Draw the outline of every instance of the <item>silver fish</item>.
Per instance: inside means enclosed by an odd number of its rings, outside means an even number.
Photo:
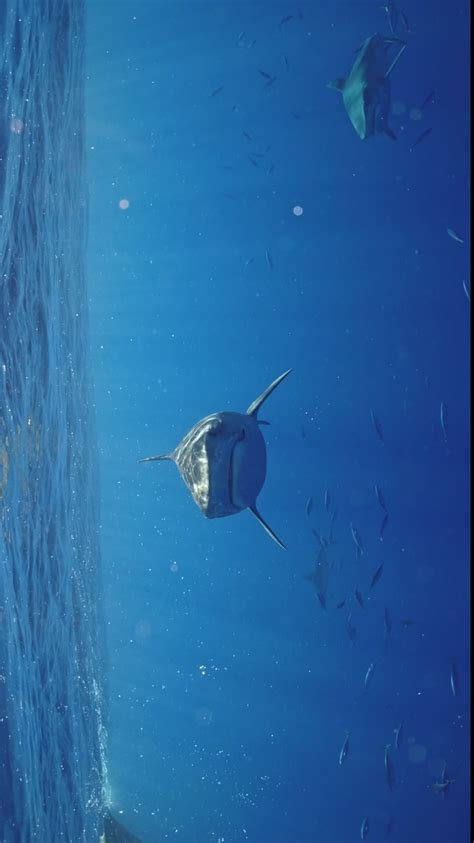
[[[385,746],[384,757],[384,762],[385,774],[387,783],[390,790],[393,790],[395,786],[395,770],[394,765],[389,752],[391,745],[389,744]]]
[[[445,406],[443,402],[441,402],[440,409],[440,423],[445,442],[447,441],[446,420],[446,415]]]
[[[313,504],[313,498],[311,497],[307,500],[305,510],[307,516],[309,516],[312,510]]]
[[[319,543],[320,547],[325,547],[324,540],[321,536],[318,531],[313,528],[312,527],[312,532],[318,542],[318,545]]]
[[[458,696],[459,685],[459,681],[457,667],[455,661],[453,660],[451,665],[450,680],[450,686],[454,697]]]
[[[383,517],[379,532],[379,537],[380,541],[383,541],[383,534],[389,519],[389,517],[388,513],[385,513],[384,517]]]
[[[464,240],[452,229],[451,228],[447,228],[447,232],[450,237],[455,241],[461,244],[464,244]]]
[[[469,302],[470,302],[470,294],[467,288],[465,280],[463,280],[462,283],[465,294]]]
[[[352,523],[350,524],[351,534],[354,542],[356,546],[356,557],[359,559],[363,554],[363,549],[364,551],[363,545],[358,532]]]
[[[344,607],[346,602],[344,598],[343,600],[336,604],[335,608],[338,609],[340,609]]]
[[[375,665],[373,661],[369,666],[364,679],[364,688],[367,689],[370,683],[374,671]]]
[[[414,149],[430,135],[432,131],[432,127],[429,127],[423,131],[415,140],[413,144],[411,145],[410,150],[411,152]]]
[[[364,601],[361,592],[357,589],[356,588],[354,593],[357,601],[361,607],[362,608],[364,608]]]
[[[383,495],[380,489],[376,483],[374,487],[376,498],[378,503],[385,513],[387,513],[387,510]]]
[[[432,91],[424,100],[420,108],[420,111],[423,111],[428,104],[433,103],[435,102],[435,98],[436,92]]]
[[[353,642],[355,641],[357,631],[355,627],[353,626],[351,622],[352,618],[352,613],[351,613],[348,618],[346,624],[346,630],[350,640]]]
[[[267,249],[265,252],[268,265],[272,270],[274,266],[274,263],[271,255]]]
[[[342,765],[347,757],[349,750],[349,739],[350,733],[347,731],[346,736],[339,754],[339,765]]]
[[[378,418],[375,414],[373,410],[371,410],[371,417],[373,426],[376,434],[382,443],[384,441],[383,431],[380,422]]]
[[[398,750],[401,744],[401,740],[403,724],[401,722],[394,730],[394,741],[395,749]]]
[[[175,462],[198,507],[207,518],[219,518],[235,514],[245,509],[249,509],[269,535],[283,548],[283,544],[258,512],[256,499],[264,484],[266,473],[266,447],[260,428],[261,423],[257,418],[260,407],[275,389],[290,373],[291,368],[274,380],[270,385],[248,408],[245,414],[227,411],[211,414],[195,424],[171,453],[144,458],[140,462],[166,460]]]
[[[369,830],[369,825],[368,818],[365,816],[362,820],[362,821],[360,829],[360,837],[362,841],[367,835]]]
[[[325,491],[324,500],[324,504],[326,509],[329,509],[330,505],[330,495],[329,490],[326,489]]]
[[[390,613],[387,607],[384,607],[384,627],[385,637],[388,638],[391,636],[392,625],[392,621]]]
[[[381,563],[374,573],[371,580],[370,587],[373,588],[378,582],[379,581],[382,574],[383,570],[384,563]]]

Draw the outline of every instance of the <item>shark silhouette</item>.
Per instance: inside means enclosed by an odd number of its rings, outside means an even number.
[[[390,76],[406,47],[406,42],[394,37],[382,36],[376,33],[365,40],[357,51],[357,57],[347,79],[339,78],[328,84],[328,87],[341,91],[346,111],[360,138],[365,139],[379,132],[383,132],[393,139],[397,138],[387,122],[391,103]],[[392,51],[397,48],[396,56]]]
[[[198,507],[207,518],[226,517],[248,508],[266,531],[282,548],[286,548],[257,510],[256,499],[264,484],[266,473],[266,449],[260,426],[268,423],[257,419],[258,412],[263,403],[289,373],[289,369],[273,381],[267,389],[250,405],[245,414],[234,412],[222,412],[211,414],[195,424],[172,453],[144,458],[138,461],[170,460],[175,462]]]

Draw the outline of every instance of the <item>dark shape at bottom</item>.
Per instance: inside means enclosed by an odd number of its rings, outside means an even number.
[[[105,817],[104,824],[104,834],[101,839],[101,843],[141,843],[140,839],[131,833],[119,822],[109,814]]]

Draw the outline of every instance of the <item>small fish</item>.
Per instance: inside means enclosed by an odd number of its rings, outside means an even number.
[[[395,35],[396,25],[397,11],[395,7],[394,3],[390,3],[379,6],[379,8],[386,12],[388,16],[390,30],[392,35]]]
[[[343,600],[336,604],[335,608],[338,609],[344,608],[346,601],[344,598]]]
[[[401,744],[401,740],[403,724],[401,723],[393,730],[394,732],[394,741],[395,749],[398,750]]]
[[[416,139],[410,148],[410,152],[411,151],[422,142],[430,135],[432,131],[432,127],[428,127],[430,128],[425,129]]]
[[[245,263],[245,266],[248,266],[254,262],[255,258],[254,257],[250,257],[252,258],[247,259]]]
[[[330,522],[330,526],[332,526],[334,523],[337,517],[338,513],[338,509],[336,507],[333,511]]]
[[[324,504],[326,509],[329,509],[330,505],[330,495],[329,490],[326,489],[324,496]]]
[[[384,607],[384,627],[385,637],[388,638],[391,636],[392,626],[392,621],[390,613],[387,607]]]
[[[375,571],[371,579],[370,586],[372,588],[378,583],[381,577],[383,570],[384,564],[383,561]]]
[[[287,69],[289,69],[289,62],[288,58],[284,53],[283,58]]]
[[[272,163],[269,168],[267,172],[267,175],[271,175],[273,172],[275,168],[275,164],[273,163]]]
[[[253,141],[253,138],[248,132],[244,131],[242,133],[244,137],[250,141]]]
[[[287,23],[291,20],[293,19],[293,15],[291,13],[280,20],[279,25],[280,26],[281,26]]]
[[[387,783],[390,790],[393,790],[395,786],[395,770],[394,765],[389,752],[391,745],[389,744],[385,746],[384,755],[384,762],[385,774]]]
[[[384,498],[380,489],[376,483],[374,487],[374,488],[377,501],[385,513],[387,513],[387,509]]]
[[[466,296],[469,302],[470,302],[470,294],[467,288],[465,280],[463,280],[462,283],[463,288]]]
[[[386,513],[383,518],[379,532],[379,537],[380,541],[383,541],[383,534],[389,519],[388,513]]]
[[[321,536],[318,531],[313,528],[312,527],[312,532],[318,542],[318,544],[321,546],[319,547],[324,547],[324,540]]]
[[[240,32],[238,37],[237,40],[238,42],[242,41],[245,34],[245,31],[241,31],[243,32]]]
[[[409,24],[408,21],[407,17],[404,12],[400,11],[398,13],[402,21],[405,31],[406,32],[410,32]]]
[[[222,85],[211,92],[210,96],[213,97],[219,94],[224,88],[224,86]]]
[[[351,622],[352,618],[352,613],[351,613],[348,618],[346,624],[346,630],[350,640],[353,642],[355,641],[357,631],[355,627],[353,626]]]
[[[274,268],[274,263],[271,255],[268,250],[265,251],[266,257],[266,259],[269,267],[272,269]]]
[[[266,84],[264,87],[266,88],[264,89],[271,87],[269,86],[273,85],[277,78],[276,76],[274,77],[270,77],[270,79]]]
[[[311,512],[313,505],[313,498],[311,497],[307,499],[305,510],[307,516],[309,516]]]
[[[357,601],[361,608],[364,608],[364,601],[361,592],[357,589],[356,588],[354,593]]]
[[[444,798],[446,792],[450,784],[454,783],[456,781],[453,779],[447,779],[440,782],[435,782],[431,787],[437,795],[438,794]]]
[[[357,530],[352,523],[350,524],[351,534],[354,542],[356,546],[356,557],[359,559],[363,554],[363,545]]]
[[[259,168],[259,164],[251,154],[248,154],[247,156],[250,161],[253,165],[254,167]]]
[[[451,666],[450,679],[450,684],[453,696],[456,697],[458,694],[459,686],[458,673],[456,664],[453,659]]]
[[[302,115],[301,115],[297,113],[292,111],[291,114],[291,116],[295,119],[299,120],[302,119]]]
[[[349,738],[350,734],[348,731],[347,733],[339,754],[339,765],[343,766],[342,765],[347,757],[349,750]]]
[[[374,671],[375,665],[373,661],[369,666],[365,675],[364,682],[364,687],[367,691],[367,689],[370,683]]]
[[[435,102],[436,91],[432,91],[424,100],[420,108],[420,111],[423,111],[428,104],[431,104]]]
[[[383,432],[381,426],[379,419],[378,419],[373,410],[371,412],[371,417],[373,426],[376,433],[381,442],[384,442]]]
[[[446,421],[446,419],[445,406],[443,402],[441,402],[440,409],[440,423],[443,435],[445,442],[447,442]]]
[[[402,621],[401,622],[404,627],[404,628],[408,628],[414,624],[414,621],[410,619],[402,619]]]
[[[386,839],[390,836],[392,831],[394,827],[394,817],[390,816],[387,822],[386,828],[385,831],[385,839]]]
[[[262,76],[268,80],[270,80],[274,78],[272,75],[267,72],[263,70],[259,69],[258,71]]]
[[[316,592],[320,604],[323,609],[326,610],[326,600],[325,596],[322,592],[318,591]]]
[[[360,837],[362,841],[367,835],[369,830],[369,824],[367,816],[363,817],[360,829]]]
[[[464,239],[461,238],[453,229],[449,228],[447,228],[447,232],[450,237],[455,241],[461,244],[464,244]]]

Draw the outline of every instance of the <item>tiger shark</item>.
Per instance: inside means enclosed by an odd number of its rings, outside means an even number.
[[[406,47],[406,42],[394,37],[386,37],[376,33],[365,40],[357,52],[357,56],[347,79],[339,78],[330,83],[328,87],[341,91],[346,111],[360,138],[365,139],[379,132],[386,133],[392,140],[397,138],[387,122],[391,103],[390,76]],[[393,52],[393,48],[398,48],[395,56]]]
[[[266,446],[259,426],[270,423],[258,420],[257,415],[263,403],[292,370],[289,369],[279,376],[250,405],[245,413],[231,412],[220,412],[209,415],[195,424],[171,453],[143,458],[139,462],[170,460],[175,462],[196,503],[206,518],[224,517],[249,509],[269,535],[281,548],[287,548],[261,516],[257,508],[256,499],[263,486],[266,475]]]

